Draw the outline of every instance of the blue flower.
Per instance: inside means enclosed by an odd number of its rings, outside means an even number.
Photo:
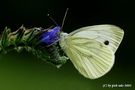
[[[43,32],[43,34],[41,36],[41,43],[44,43],[46,45],[50,45],[55,42],[58,41],[59,37],[60,30],[60,26],[57,26],[53,28],[48,30],[48,31]]]

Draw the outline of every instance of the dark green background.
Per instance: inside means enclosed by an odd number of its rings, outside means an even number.
[[[4,0],[0,2],[0,29],[2,32],[5,26],[10,27],[13,31],[20,27],[23,23],[27,28],[34,27],[42,27],[46,28],[55,24],[50,21],[46,15],[48,13],[56,20],[58,24],[62,25],[61,24],[66,8],[69,7],[69,10],[63,30],[66,32],[70,32],[76,29],[84,26],[88,26],[98,24],[113,24],[119,26],[124,29],[125,33],[124,39],[117,52],[116,53],[116,59],[114,66],[111,71],[104,76],[98,79],[94,80],[87,79],[80,75],[74,67],[70,61],[69,61],[59,69],[56,68],[51,65],[40,60],[36,58],[36,57],[25,51],[18,53],[14,51],[9,53],[5,55],[1,54],[0,57],[0,90],[108,90],[112,89],[107,87],[103,88],[103,84],[132,84],[132,87],[129,88],[112,88],[116,90],[131,90],[135,89],[135,60],[134,56],[135,44],[135,39],[134,35],[135,31],[135,0],[109,0],[91,1],[87,2],[83,0],[78,1],[74,2],[73,1],[41,0]]]

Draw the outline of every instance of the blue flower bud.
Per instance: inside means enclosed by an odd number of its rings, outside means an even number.
[[[60,30],[60,26],[57,26],[53,28],[48,30],[49,31],[43,32],[43,34],[41,36],[41,43],[44,43],[46,45],[50,45],[55,42],[58,41],[59,37]]]

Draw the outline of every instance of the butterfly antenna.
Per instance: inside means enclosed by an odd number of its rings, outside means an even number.
[[[68,7],[65,12],[65,14],[63,18],[63,21],[62,22],[60,32],[62,30],[64,25],[67,14],[67,13],[69,9]]]
[[[56,25],[58,26],[57,22],[49,15],[51,14],[47,14],[47,15],[52,22]]]

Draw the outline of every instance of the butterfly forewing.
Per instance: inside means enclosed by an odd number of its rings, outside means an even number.
[[[83,27],[74,31],[70,33],[71,37],[73,35],[77,37],[75,38],[80,38],[80,37],[93,39],[99,42],[104,43],[106,41],[110,42],[108,43],[108,47],[110,47],[114,53],[115,53],[118,47],[122,40],[124,35],[124,31],[120,28],[116,26],[112,25],[93,25],[95,26],[91,26]]]

